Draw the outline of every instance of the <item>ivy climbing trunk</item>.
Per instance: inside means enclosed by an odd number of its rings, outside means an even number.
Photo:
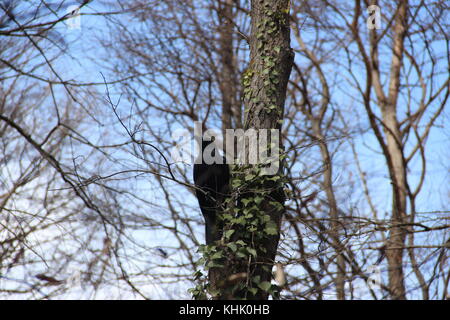
[[[284,211],[283,166],[279,166],[275,174],[267,175],[261,174],[259,165],[241,165],[234,168],[232,175],[232,201],[228,204],[229,210],[224,215],[224,236],[220,245],[225,249],[218,255],[223,258],[220,267],[209,269],[209,279],[211,291],[216,299],[266,299],[271,295],[276,297],[277,288],[271,285],[272,271],[279,241],[281,219]],[[255,129],[258,133],[262,129],[271,129],[280,130],[283,117],[287,86],[295,55],[290,47],[289,0],[252,0],[251,5],[251,34],[249,38],[250,50],[250,63],[242,78],[245,111],[244,130]],[[281,165],[283,161],[281,155],[283,148],[279,138],[277,150]],[[268,145],[276,140],[270,140],[269,134]],[[271,155],[276,156],[272,148]]]

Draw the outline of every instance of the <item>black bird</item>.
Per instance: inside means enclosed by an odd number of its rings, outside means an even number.
[[[221,238],[221,222],[218,218],[218,214],[229,191],[230,172],[228,164],[226,164],[226,159],[222,155],[222,163],[218,163],[206,164],[202,156],[205,149],[209,144],[213,143],[213,141],[202,141],[201,156],[201,163],[194,163],[193,175],[195,186],[197,187],[196,194],[200,208],[205,220],[205,230],[206,244],[209,245]],[[215,149],[211,155],[215,157]]]

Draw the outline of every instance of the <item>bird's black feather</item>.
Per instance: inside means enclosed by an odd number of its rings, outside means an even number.
[[[202,157],[201,163],[194,164],[193,174],[195,186],[197,187],[196,194],[200,208],[205,220],[205,230],[206,244],[210,244],[217,240],[219,240],[221,236],[221,222],[218,216],[223,207],[222,206],[225,199],[229,191],[229,184],[230,176],[229,167],[226,163],[225,157],[222,157],[222,163],[218,163],[206,164]],[[202,141],[202,154],[206,147],[213,142],[209,141]]]

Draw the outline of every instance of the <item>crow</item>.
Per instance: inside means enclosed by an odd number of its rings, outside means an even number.
[[[225,158],[223,155],[221,163],[206,164],[203,158],[203,153],[206,147],[214,141],[206,141],[202,140],[202,147],[199,157],[194,165],[193,172],[194,183],[196,187],[196,196],[198,200],[200,208],[205,220],[205,232],[206,244],[208,245],[213,243],[221,238],[222,223],[217,214],[222,210],[222,206],[229,192],[230,170]],[[216,150],[214,147],[214,150],[211,154],[214,158]]]

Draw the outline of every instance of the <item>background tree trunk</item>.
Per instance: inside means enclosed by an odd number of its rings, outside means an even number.
[[[382,116],[382,125],[386,140],[385,156],[389,173],[391,179],[393,203],[392,206],[391,225],[391,229],[386,246],[386,255],[388,262],[389,287],[393,299],[406,299],[406,294],[404,282],[403,262],[403,258],[406,236],[406,232],[407,192],[408,188],[405,169],[406,170],[403,152],[403,147],[402,136],[397,118],[397,106],[400,87],[400,71],[403,65],[404,45],[404,41],[406,35],[408,0],[401,0],[398,6],[393,33],[392,58],[391,62],[388,95],[384,94],[380,78],[378,67],[378,58],[376,34],[373,29],[371,33],[372,39],[373,79],[380,109]]]

